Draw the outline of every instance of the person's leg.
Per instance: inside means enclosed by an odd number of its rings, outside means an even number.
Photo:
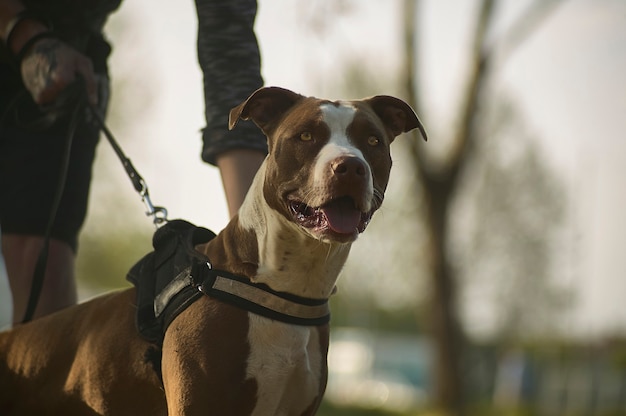
[[[52,202],[60,190],[59,177],[59,163],[63,150],[63,134],[23,133],[12,131],[3,139],[11,138],[13,146],[8,146],[7,158],[2,157],[0,185],[0,222],[2,226],[2,249],[13,297],[13,322],[18,323],[23,320],[31,289],[34,271],[53,211]],[[50,230],[49,248],[43,284],[34,317],[39,317],[76,303],[77,294],[74,279],[74,263],[79,231],[85,218],[91,173],[91,165],[98,137],[82,128],[77,131],[73,141],[70,161],[60,202]],[[9,153],[13,158],[7,160]]]
[[[30,294],[34,270],[40,252],[43,245],[43,238],[39,236],[11,234],[5,234],[2,238],[2,248],[13,296],[13,323],[17,324],[23,319]],[[76,303],[77,299],[77,294],[74,276],[74,252],[68,244],[57,240],[51,239],[49,243],[49,252],[43,286],[34,315],[35,318],[54,312]]]
[[[53,122],[21,91],[19,75],[14,73],[12,68],[0,65],[0,112],[3,116],[0,126],[0,222],[2,226],[2,250],[13,298],[14,322],[20,322],[23,318],[30,294],[34,269],[41,250],[45,233],[50,231],[49,250],[43,286],[35,313],[36,318],[76,303],[77,295],[74,271],[79,232],[85,219],[91,179],[91,171],[99,136],[99,126],[86,108],[78,113],[78,124],[72,135],[69,115],[58,116]],[[103,115],[108,102],[108,78],[103,72],[97,75],[99,90],[99,106]],[[69,163],[65,172],[61,167],[62,162],[69,155]],[[66,151],[67,143],[71,138],[71,151]],[[52,207],[59,196],[58,210]],[[98,65],[101,71],[105,71],[102,62]]]

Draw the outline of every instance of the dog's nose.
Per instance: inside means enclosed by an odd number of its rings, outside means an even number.
[[[361,177],[365,177],[368,172],[368,169],[365,163],[359,158],[351,156],[344,156],[335,159],[331,164],[331,168],[334,175],[342,177],[350,177],[350,176],[358,178]]]

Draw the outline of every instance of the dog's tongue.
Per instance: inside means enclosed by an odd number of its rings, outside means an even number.
[[[335,232],[343,234],[351,234],[357,230],[361,219],[361,212],[355,208],[351,199],[347,198],[340,198],[327,204],[321,208],[328,221],[329,227]]]

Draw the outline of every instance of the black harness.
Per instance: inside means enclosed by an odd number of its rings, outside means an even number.
[[[266,285],[252,282],[247,278],[212,268],[208,258],[194,249],[196,245],[206,243],[215,237],[214,233],[206,228],[198,227],[184,220],[174,220],[168,222],[156,231],[153,238],[154,251],[146,255],[130,269],[126,279],[135,285],[137,292],[137,303],[136,326],[142,337],[160,347],[167,329],[173,320],[192,303],[200,297],[206,295],[231,304],[253,313],[275,320],[291,324],[313,326],[326,324],[331,320],[327,299],[318,299],[304,298],[287,293],[274,291]]]

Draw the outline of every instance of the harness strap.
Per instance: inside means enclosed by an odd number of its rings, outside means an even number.
[[[274,291],[266,285],[252,282],[245,278],[221,270],[206,270],[206,277],[198,289],[209,296],[237,306],[255,314],[286,323],[307,326],[314,326],[326,324],[330,321],[330,310],[327,299],[320,299],[304,298],[287,293]]]
[[[220,300],[258,315],[286,323],[307,326],[314,326],[326,324],[330,321],[330,310],[327,299],[318,299],[304,298],[287,293],[274,291],[266,285],[252,282],[245,278],[225,271],[211,269],[208,263],[198,264],[188,267],[181,272],[154,297],[154,316],[163,320],[163,335],[176,316],[203,294],[212,298]]]

